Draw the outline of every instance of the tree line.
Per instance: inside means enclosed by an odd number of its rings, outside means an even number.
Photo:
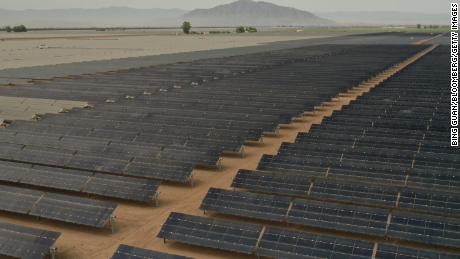
[[[240,26],[236,28],[235,32],[238,33],[243,33],[247,32],[252,33],[257,32],[257,28],[253,27],[248,27]],[[192,26],[190,22],[188,21],[184,21],[181,27],[184,34],[190,34],[191,32]]]
[[[4,29],[3,30],[7,32],[27,32],[27,29],[25,25],[19,25],[17,26],[13,26],[15,27],[8,26],[4,27]]]

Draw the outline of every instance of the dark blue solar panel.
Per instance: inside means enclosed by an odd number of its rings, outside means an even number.
[[[225,214],[277,221],[284,221],[286,215],[290,204],[290,198],[271,195],[249,193],[230,191],[221,189],[211,188],[203,200],[200,208],[207,211],[213,211]]]
[[[0,257],[6,256],[8,257],[28,259],[47,258],[50,254],[52,248],[53,248],[56,241],[59,237],[60,233],[10,224],[0,222]]]
[[[255,251],[257,242],[262,228],[260,225],[252,224],[247,224],[233,221],[223,220],[216,220],[208,218],[194,216],[172,212],[163,225],[158,236],[167,240],[173,240],[188,244],[242,253],[250,254]]]
[[[383,244],[379,244],[376,255],[376,259],[456,259],[460,258],[460,255],[457,255],[440,252],[431,251],[411,248],[404,247],[400,246]]]
[[[258,255],[274,258],[364,258],[371,258],[374,244],[371,242],[347,239],[339,238],[331,236],[321,235],[307,232],[295,231],[284,229],[268,227],[264,232],[258,251]]]
[[[359,233],[373,235],[384,236],[387,222],[388,211],[384,209],[362,207],[317,201],[297,199],[295,199],[288,215],[287,220],[290,223],[298,224],[307,226],[324,228],[355,233]]]
[[[397,239],[408,240],[431,245],[451,246],[452,247],[460,248],[460,220],[451,218],[445,218],[427,215],[420,215],[412,213],[394,211],[388,231],[388,236]]]
[[[112,259],[193,259],[190,257],[188,257],[176,255],[150,250],[135,247],[122,244],[118,247],[118,249],[117,250],[111,258]]]

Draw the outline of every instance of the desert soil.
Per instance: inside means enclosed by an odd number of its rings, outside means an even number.
[[[87,61],[116,59],[123,58],[197,51],[252,46],[273,42],[320,38],[329,37],[325,35],[290,34],[280,35],[255,34],[251,35],[238,35],[234,34],[226,35],[170,35],[134,34],[130,35],[110,34],[87,34],[75,32],[74,35],[68,33],[64,34],[55,34],[45,33],[41,35],[37,33],[20,37],[0,34],[0,69],[62,64]]]

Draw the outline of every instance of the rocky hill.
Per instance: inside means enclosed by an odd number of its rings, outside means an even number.
[[[249,0],[240,0],[229,4],[220,5],[210,9],[197,9],[184,14],[182,18],[191,21],[194,26],[236,26],[241,25],[264,26],[325,26],[334,25],[333,21],[321,18],[309,12],[293,8],[281,6],[266,2],[260,2]]]

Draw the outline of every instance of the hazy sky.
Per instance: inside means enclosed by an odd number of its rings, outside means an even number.
[[[451,0],[267,0],[266,1],[281,5],[294,7],[305,10],[315,12],[342,11],[408,11],[430,13],[441,13],[448,12]],[[112,6],[123,6],[139,8],[180,8],[190,10],[196,8],[208,8],[220,4],[234,2],[231,0],[170,0],[166,1],[162,0],[0,0],[0,8],[7,9],[45,9],[68,8],[92,8]]]

